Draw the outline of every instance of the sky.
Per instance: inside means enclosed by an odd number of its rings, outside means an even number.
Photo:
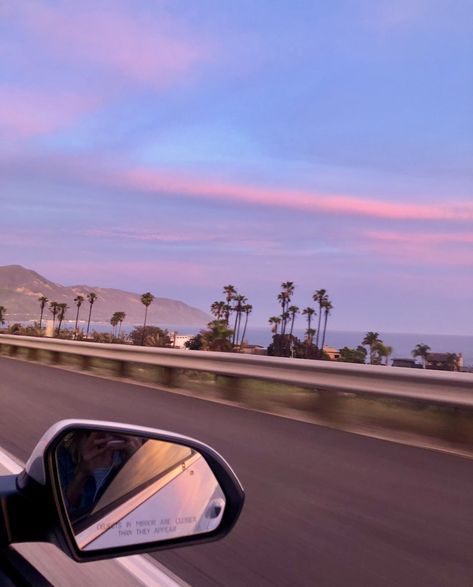
[[[21,264],[65,285],[82,284],[113,287],[178,299],[205,310],[222,296],[223,285],[232,284],[254,305],[250,323],[258,327],[280,311],[276,300],[282,281],[295,282],[294,304],[302,308],[313,304],[312,293],[325,287],[334,306],[328,327],[340,330],[467,334],[473,333],[473,6],[470,0],[216,0],[104,0],[58,1],[2,0],[0,12],[0,265]]]

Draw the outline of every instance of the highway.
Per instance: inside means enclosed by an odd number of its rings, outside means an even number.
[[[247,502],[240,521],[231,535],[221,542],[159,553],[158,560],[189,584],[197,586],[295,585],[329,587],[472,587],[473,580],[473,461],[448,454],[381,441],[279,417],[197,399],[124,382],[109,380],[12,359],[0,358],[0,445],[22,460],[26,460],[35,443],[48,426],[61,418],[95,418],[127,422],[171,430],[198,438],[214,447],[230,462],[247,491]]]

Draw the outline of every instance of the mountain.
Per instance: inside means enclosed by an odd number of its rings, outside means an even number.
[[[93,291],[99,296],[93,306],[92,322],[108,322],[115,311],[122,311],[126,313],[125,323],[142,324],[144,316],[144,307],[140,301],[141,294],[114,289],[84,285],[66,286],[54,283],[34,271],[17,265],[0,266],[0,304],[6,308],[6,321],[11,322],[33,320],[39,320],[40,306],[37,298],[43,295],[50,301],[65,302],[71,307],[66,314],[66,320],[75,320],[76,308],[73,300],[78,295],[84,295]],[[171,325],[204,326],[211,319],[209,315],[198,309],[176,300],[157,297],[149,307],[148,314],[148,325]],[[86,300],[80,308],[80,322],[87,321],[89,306]],[[50,319],[52,314],[45,308],[44,318]]]

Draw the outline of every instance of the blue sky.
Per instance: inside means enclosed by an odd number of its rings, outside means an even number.
[[[399,0],[314,2],[310,1],[88,1],[79,3],[44,1],[4,2],[0,8],[0,162],[2,222],[0,264],[21,263],[56,281],[115,287],[180,299],[206,310],[219,297],[224,284],[233,283],[253,304],[252,324],[262,325],[277,312],[276,296],[282,281],[296,282],[294,302],[302,308],[310,304],[313,291],[324,286],[335,304],[330,326],[335,329],[428,332],[470,334],[473,281],[473,72],[473,7],[469,1]]]

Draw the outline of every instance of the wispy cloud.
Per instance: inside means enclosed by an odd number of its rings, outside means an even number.
[[[66,3],[52,7],[42,3],[31,2],[19,4],[14,13],[19,22],[25,26],[29,32],[40,38],[43,50],[47,48],[51,56],[58,60],[71,60],[88,67],[104,69],[134,80],[160,87],[166,85],[177,77],[185,75],[199,62],[206,58],[210,51],[207,43],[192,37],[175,22],[163,16],[151,18],[138,11],[135,4],[129,5],[119,2],[103,3],[85,1],[78,3]]]
[[[172,230],[141,228],[92,228],[80,232],[79,236],[91,237],[95,239],[102,239],[122,242],[127,241],[159,245],[171,245],[174,251],[180,248],[207,248],[213,251],[214,256],[220,254],[224,251],[245,251],[257,254],[281,251],[281,246],[277,239],[258,234],[252,226],[239,225],[237,231],[237,238],[234,231],[217,227],[211,232],[207,230],[193,227],[186,228],[185,224]]]
[[[6,138],[25,138],[33,135],[48,134],[72,123],[81,115],[97,106],[98,101],[90,96],[86,97],[59,91],[49,91],[21,88],[10,86],[0,86],[0,133]]]
[[[359,249],[368,250],[387,259],[393,259],[405,265],[432,266],[444,267],[453,266],[466,266],[471,267],[473,263],[473,233],[425,233],[368,231],[364,235],[367,240],[359,242]]]
[[[107,283],[112,287],[120,280],[120,275],[127,275],[127,288],[131,291],[138,291],[144,287],[153,287],[153,283],[163,284],[167,283],[188,288],[194,286],[206,286],[213,281],[212,269],[203,262],[164,259],[155,261],[145,260],[103,260],[98,253],[89,257],[86,262],[78,260],[72,264],[66,260],[43,261],[34,269],[49,276],[56,281],[66,285],[86,284],[90,286],[99,287]]]
[[[400,232],[388,231],[384,232],[378,231],[367,231],[366,236],[371,239],[380,242],[387,242],[414,245],[449,244],[473,244],[473,233],[458,232],[450,233],[441,232],[431,233],[420,233]]]

